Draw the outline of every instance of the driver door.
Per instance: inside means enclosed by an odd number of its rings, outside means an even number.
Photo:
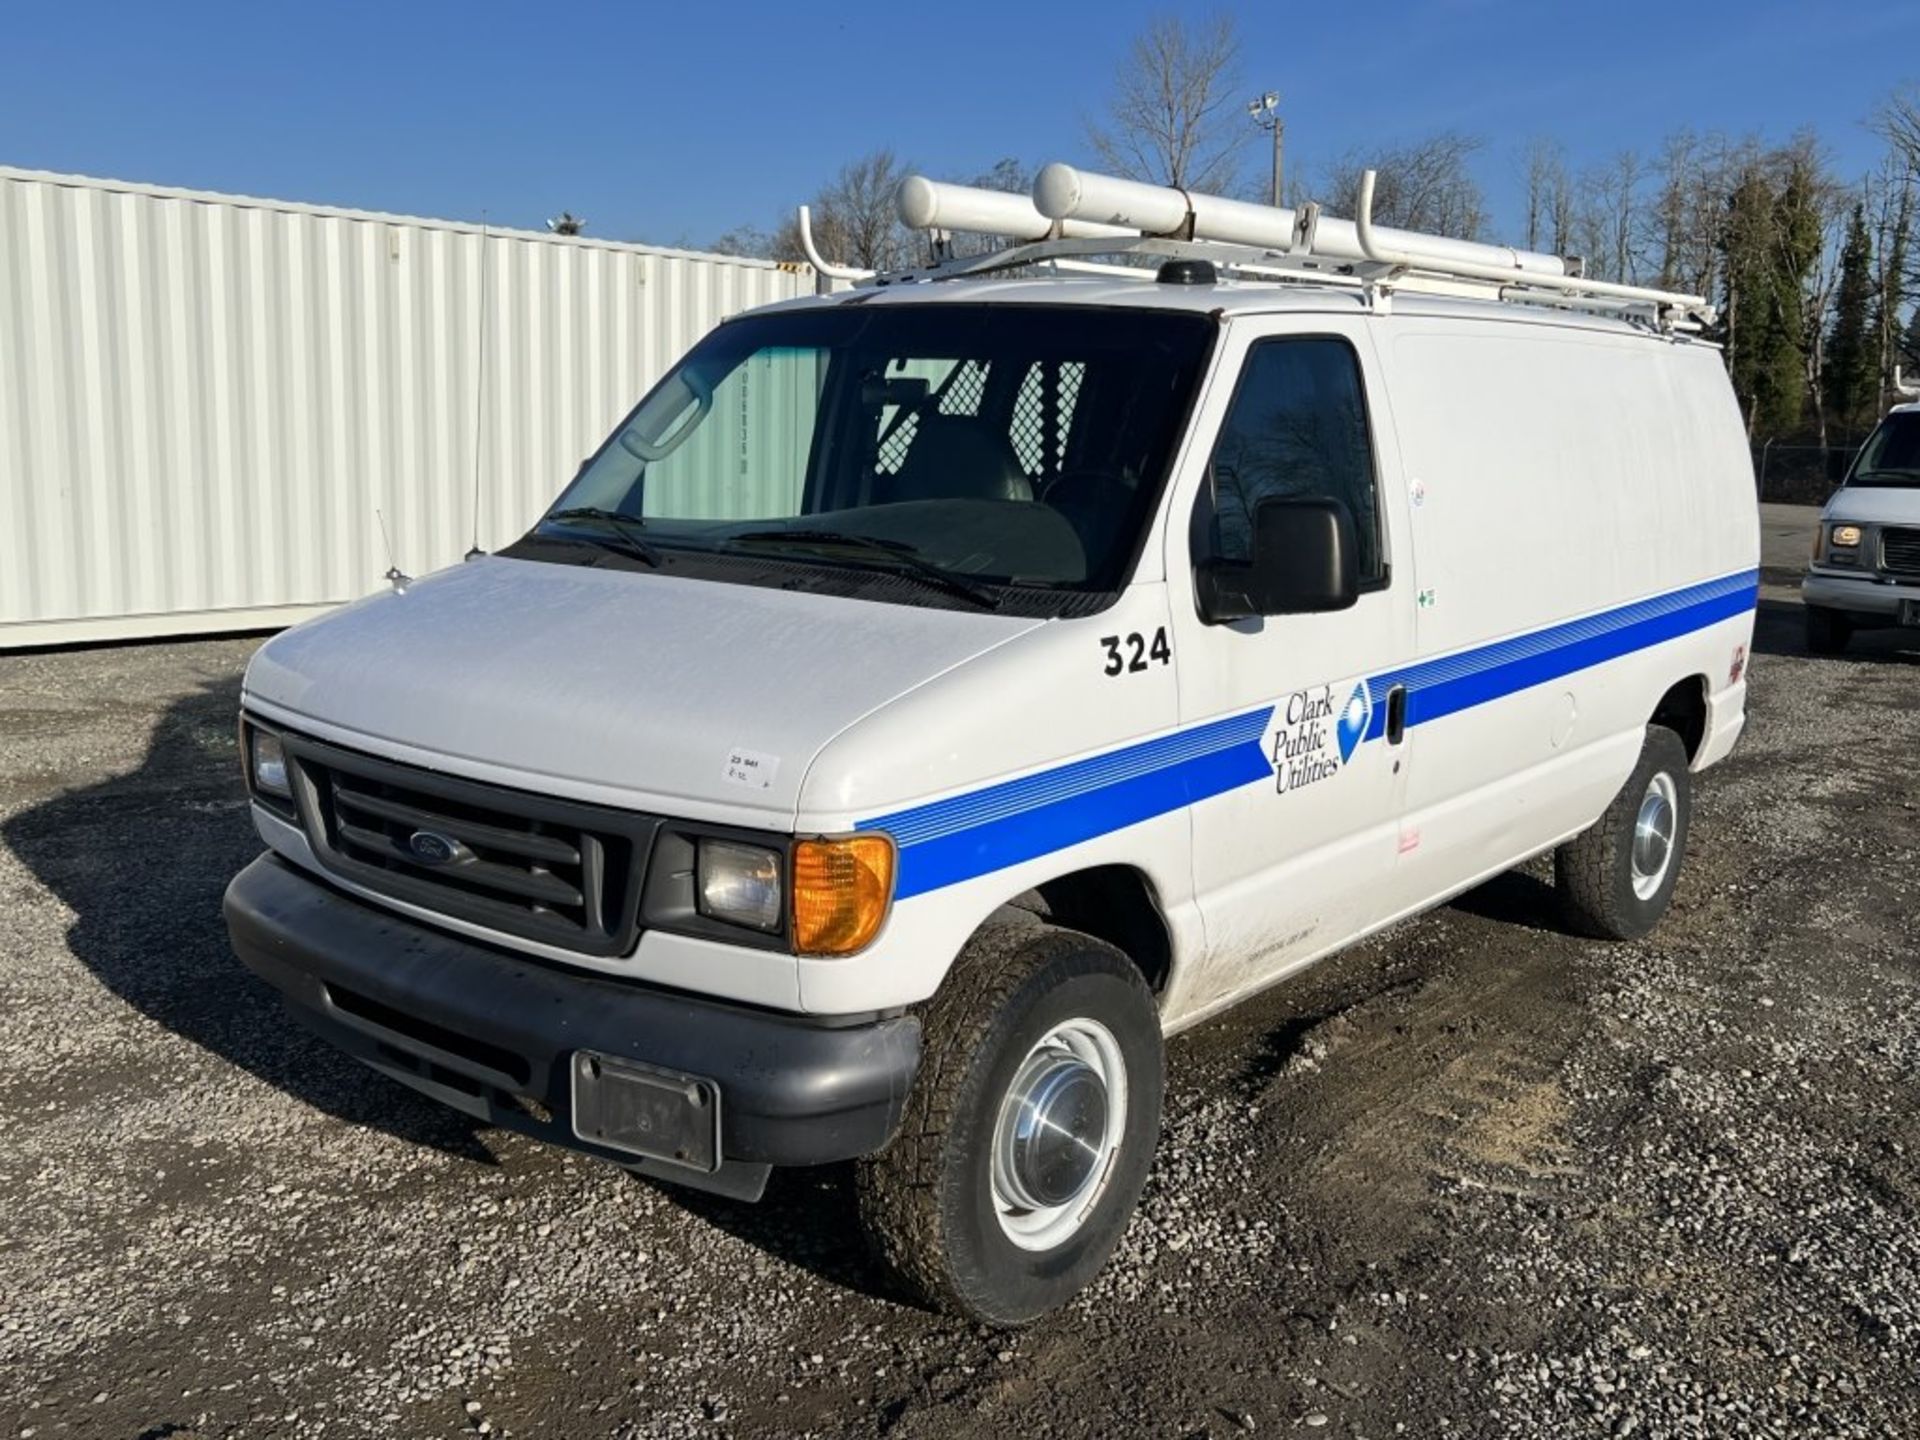
[[[1404,701],[1368,684],[1408,663],[1414,652],[1414,606],[1404,487],[1368,319],[1313,316],[1235,321],[1223,341],[1222,368],[1208,395],[1175,493],[1167,561],[1182,727],[1218,726],[1239,759],[1221,793],[1196,798],[1190,809],[1195,887],[1207,937],[1205,959],[1185,974],[1168,1008],[1188,1013],[1217,1006],[1344,942],[1384,917],[1398,854],[1407,757],[1399,723]],[[1268,495],[1333,498],[1347,506],[1354,520],[1361,579],[1357,603],[1344,610],[1209,623],[1200,613],[1193,581],[1195,566],[1208,558],[1247,559],[1253,506]]]

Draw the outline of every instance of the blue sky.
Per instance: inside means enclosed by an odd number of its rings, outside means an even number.
[[[1084,119],[1097,114],[1130,38],[1158,7],[1129,1],[871,7],[747,4],[388,4],[12,5],[0,49],[0,163],[525,227],[570,207],[601,237],[700,243],[743,221],[768,226],[847,158],[883,143],[935,174],[975,174],[1001,158],[1085,160]],[[1804,124],[1818,128],[1841,175],[1864,173],[1879,151],[1863,123],[1879,96],[1920,76],[1920,4],[1711,0],[1528,5],[1524,0],[1434,0],[1416,5],[1282,5],[1228,4],[1241,26],[1247,89],[1279,88],[1286,99],[1290,163],[1311,167],[1349,149],[1453,127],[1488,139],[1477,168],[1501,228],[1512,229],[1521,146],[1535,133],[1561,138],[1578,164],[1630,147],[1650,150],[1676,126],[1783,138]],[[1249,173],[1265,162],[1250,146]]]

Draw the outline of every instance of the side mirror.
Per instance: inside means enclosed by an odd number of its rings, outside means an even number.
[[[1358,598],[1357,539],[1352,515],[1344,504],[1333,499],[1268,497],[1257,503],[1252,516],[1251,555],[1247,561],[1204,560],[1195,573],[1201,617],[1212,625],[1251,617],[1334,611],[1352,606]]]

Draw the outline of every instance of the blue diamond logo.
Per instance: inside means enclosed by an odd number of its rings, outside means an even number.
[[[1336,732],[1342,763],[1348,762],[1367,732],[1373,708],[1367,685],[1363,680],[1356,687],[1338,719]]]

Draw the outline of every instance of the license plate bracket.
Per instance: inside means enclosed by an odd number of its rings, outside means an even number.
[[[712,1080],[591,1051],[577,1051],[571,1061],[572,1121],[575,1136],[586,1142],[709,1173],[719,1169],[720,1089]]]
[[[1904,627],[1920,627],[1920,599],[1902,599],[1899,606],[1898,621]]]

